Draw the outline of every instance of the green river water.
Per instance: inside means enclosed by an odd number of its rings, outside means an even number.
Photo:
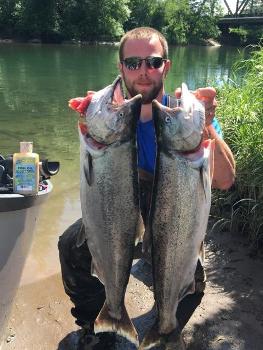
[[[77,114],[70,110],[67,102],[71,97],[84,96],[87,90],[99,90],[112,82],[118,73],[117,67],[118,49],[112,46],[88,46],[82,47],[71,45],[52,45],[0,44],[0,154],[5,155],[19,151],[19,141],[33,141],[35,152],[39,153],[41,159],[58,160],[61,166],[59,174],[51,178],[54,188],[47,202],[43,205],[39,218],[31,253],[27,261],[22,283],[29,283],[36,279],[40,279],[59,271],[57,251],[57,241],[60,234],[81,215],[79,199],[79,143],[77,131]],[[171,71],[166,81],[166,90],[170,93],[184,81],[192,89],[202,86],[219,84],[230,77],[233,64],[236,60],[244,58],[246,54],[246,50],[230,47],[171,47],[169,56],[173,63]]]

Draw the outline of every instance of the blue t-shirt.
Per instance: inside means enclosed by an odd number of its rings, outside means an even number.
[[[137,135],[138,157],[138,167],[152,174],[154,174],[155,161],[156,157],[156,146],[155,131],[153,119],[146,122],[143,122],[139,120],[137,126]],[[214,117],[212,124],[221,139],[223,137],[221,128],[217,118]],[[162,104],[166,106],[167,104],[167,95],[164,95],[162,99]]]

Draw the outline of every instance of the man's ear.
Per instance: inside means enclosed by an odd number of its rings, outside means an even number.
[[[171,62],[168,58],[166,62],[165,61],[164,76],[166,77],[171,67]]]
[[[123,71],[123,68],[121,63],[119,61],[118,63],[118,69],[121,75],[122,75]]]

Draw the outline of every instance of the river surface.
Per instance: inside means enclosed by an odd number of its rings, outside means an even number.
[[[54,189],[47,202],[42,208],[39,218],[30,255],[27,260],[21,283],[26,284],[58,272],[60,268],[58,260],[57,245],[58,238],[68,226],[81,216],[79,197],[79,143],[77,131],[77,114],[68,108],[68,100],[73,97],[85,95],[87,90],[99,90],[112,82],[118,73],[117,67],[118,49],[112,46],[92,46],[56,45],[0,44],[0,154],[5,156],[19,151],[19,141],[33,141],[35,152],[39,153],[41,159],[55,160],[60,162],[60,172],[52,178]],[[234,62],[247,56],[247,52],[243,49],[228,47],[171,47],[169,56],[173,63],[171,70],[166,81],[166,91],[170,93],[184,81],[192,89],[202,86],[211,85],[219,85],[230,78]]]

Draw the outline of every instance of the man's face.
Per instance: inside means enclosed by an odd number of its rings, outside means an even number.
[[[147,67],[146,62],[143,60],[139,69],[129,70],[124,63],[119,63],[119,68],[129,94],[129,98],[138,94],[142,94],[142,100],[143,104],[151,103],[153,99],[161,100],[164,90],[163,83],[166,75],[170,67],[170,61],[168,60],[162,63],[161,67],[156,69]],[[150,56],[163,57],[163,48],[158,38],[154,37],[150,39],[131,39],[126,41],[123,50],[123,59],[134,57],[146,58]]]

